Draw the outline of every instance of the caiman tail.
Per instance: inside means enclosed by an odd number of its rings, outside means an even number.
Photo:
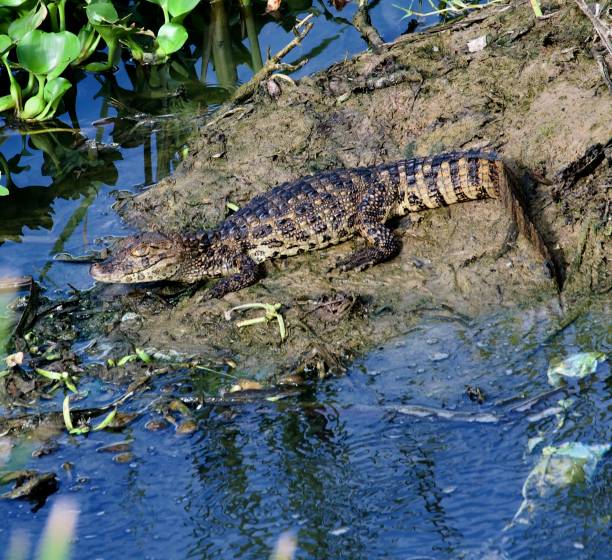
[[[494,162],[499,170],[498,195],[500,200],[504,207],[511,217],[519,233],[525,237],[540,254],[544,258],[544,263],[551,275],[555,280],[560,291],[562,287],[563,279],[560,270],[556,265],[551,253],[543,238],[538,230],[528,216],[524,207],[521,202],[521,196],[516,187],[517,181],[513,174],[512,175],[500,159]]]
[[[525,236],[543,258],[548,269],[560,288],[562,283],[551,254],[541,235],[527,215],[516,188],[518,183],[496,153],[472,150],[446,153],[381,165],[377,169],[376,179],[386,185],[389,191],[392,183],[399,184],[399,201],[396,211],[396,215],[438,208],[457,203],[490,198],[499,199],[511,217],[519,233]]]

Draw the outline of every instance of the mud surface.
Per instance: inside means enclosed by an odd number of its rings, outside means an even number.
[[[558,311],[561,320],[592,293],[604,293],[611,287],[605,248],[610,236],[609,201],[612,124],[611,99],[591,54],[593,29],[576,7],[562,3],[552,18],[536,21],[527,2],[509,7],[489,9],[446,28],[407,37],[300,81],[295,87],[280,81],[281,96],[272,100],[262,87],[253,100],[204,127],[177,175],[121,204],[122,217],[143,229],[182,231],[210,227],[225,217],[227,201],[242,205],[254,195],[279,183],[329,168],[367,165],[454,149],[481,148],[498,150],[521,179],[532,217],[565,268],[563,306],[535,251],[521,237],[508,245],[510,221],[495,201],[470,203],[411,216],[396,224],[403,241],[402,253],[390,262],[360,273],[327,273],[334,261],[352,248],[350,242],[335,248],[266,264],[266,276],[259,284],[215,302],[201,302],[201,292],[169,301],[154,288],[99,286],[92,295],[98,326],[112,342],[235,360],[241,370],[265,376],[286,371],[305,361],[320,370],[369,349],[409,329],[425,315],[464,321],[500,307],[528,307],[545,303]],[[250,302],[281,303],[289,338],[281,344],[275,321],[239,329],[223,315],[232,306]],[[480,52],[468,53],[467,42],[485,35],[488,45]]]

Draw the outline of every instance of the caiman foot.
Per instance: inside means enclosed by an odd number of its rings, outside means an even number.
[[[367,247],[351,253],[348,257],[341,259],[335,264],[335,268],[344,272],[351,270],[357,271],[361,271],[380,262],[388,259],[389,257],[385,252],[376,247]]]
[[[204,294],[202,300],[219,299],[231,292],[235,292],[253,284],[259,279],[260,273],[259,269],[255,263],[247,256],[240,256],[236,263],[236,268],[238,268],[239,272],[228,277],[222,279],[213,287]]]
[[[398,253],[401,247],[399,240],[393,234],[384,224],[373,222],[362,222],[357,225],[356,229],[359,235],[367,241],[366,247],[360,249],[349,255],[346,259],[342,259],[336,264],[336,268],[342,271],[354,270],[359,271],[389,259]]]

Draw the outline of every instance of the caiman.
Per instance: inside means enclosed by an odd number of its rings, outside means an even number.
[[[147,232],[121,240],[112,255],[104,262],[93,264],[90,271],[93,278],[101,282],[134,283],[166,280],[193,283],[207,278],[225,276],[206,295],[215,299],[255,283],[261,274],[259,264],[266,260],[318,249],[342,242],[356,235],[365,239],[365,246],[337,263],[339,270],[362,269],[393,257],[400,250],[400,241],[385,224],[391,218],[455,203],[490,198],[499,199],[509,212],[520,233],[526,236],[541,254],[551,270],[553,265],[548,249],[516,197],[504,163],[493,153],[466,151],[405,160],[368,167],[328,171],[282,184],[254,197],[242,208],[228,217],[212,230],[186,234],[170,234]]]

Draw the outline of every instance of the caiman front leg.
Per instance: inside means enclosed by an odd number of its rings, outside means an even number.
[[[401,247],[401,243],[393,233],[384,223],[390,206],[395,203],[393,192],[381,184],[377,184],[369,189],[358,207],[354,232],[364,238],[368,245],[356,251],[337,263],[336,267],[343,271],[354,270],[361,270],[387,260],[396,255]]]
[[[253,284],[258,280],[260,273],[258,265],[248,255],[242,255],[237,256],[233,267],[239,271],[229,276],[222,279],[212,288],[206,292],[205,299],[219,299],[231,292],[237,291]]]

